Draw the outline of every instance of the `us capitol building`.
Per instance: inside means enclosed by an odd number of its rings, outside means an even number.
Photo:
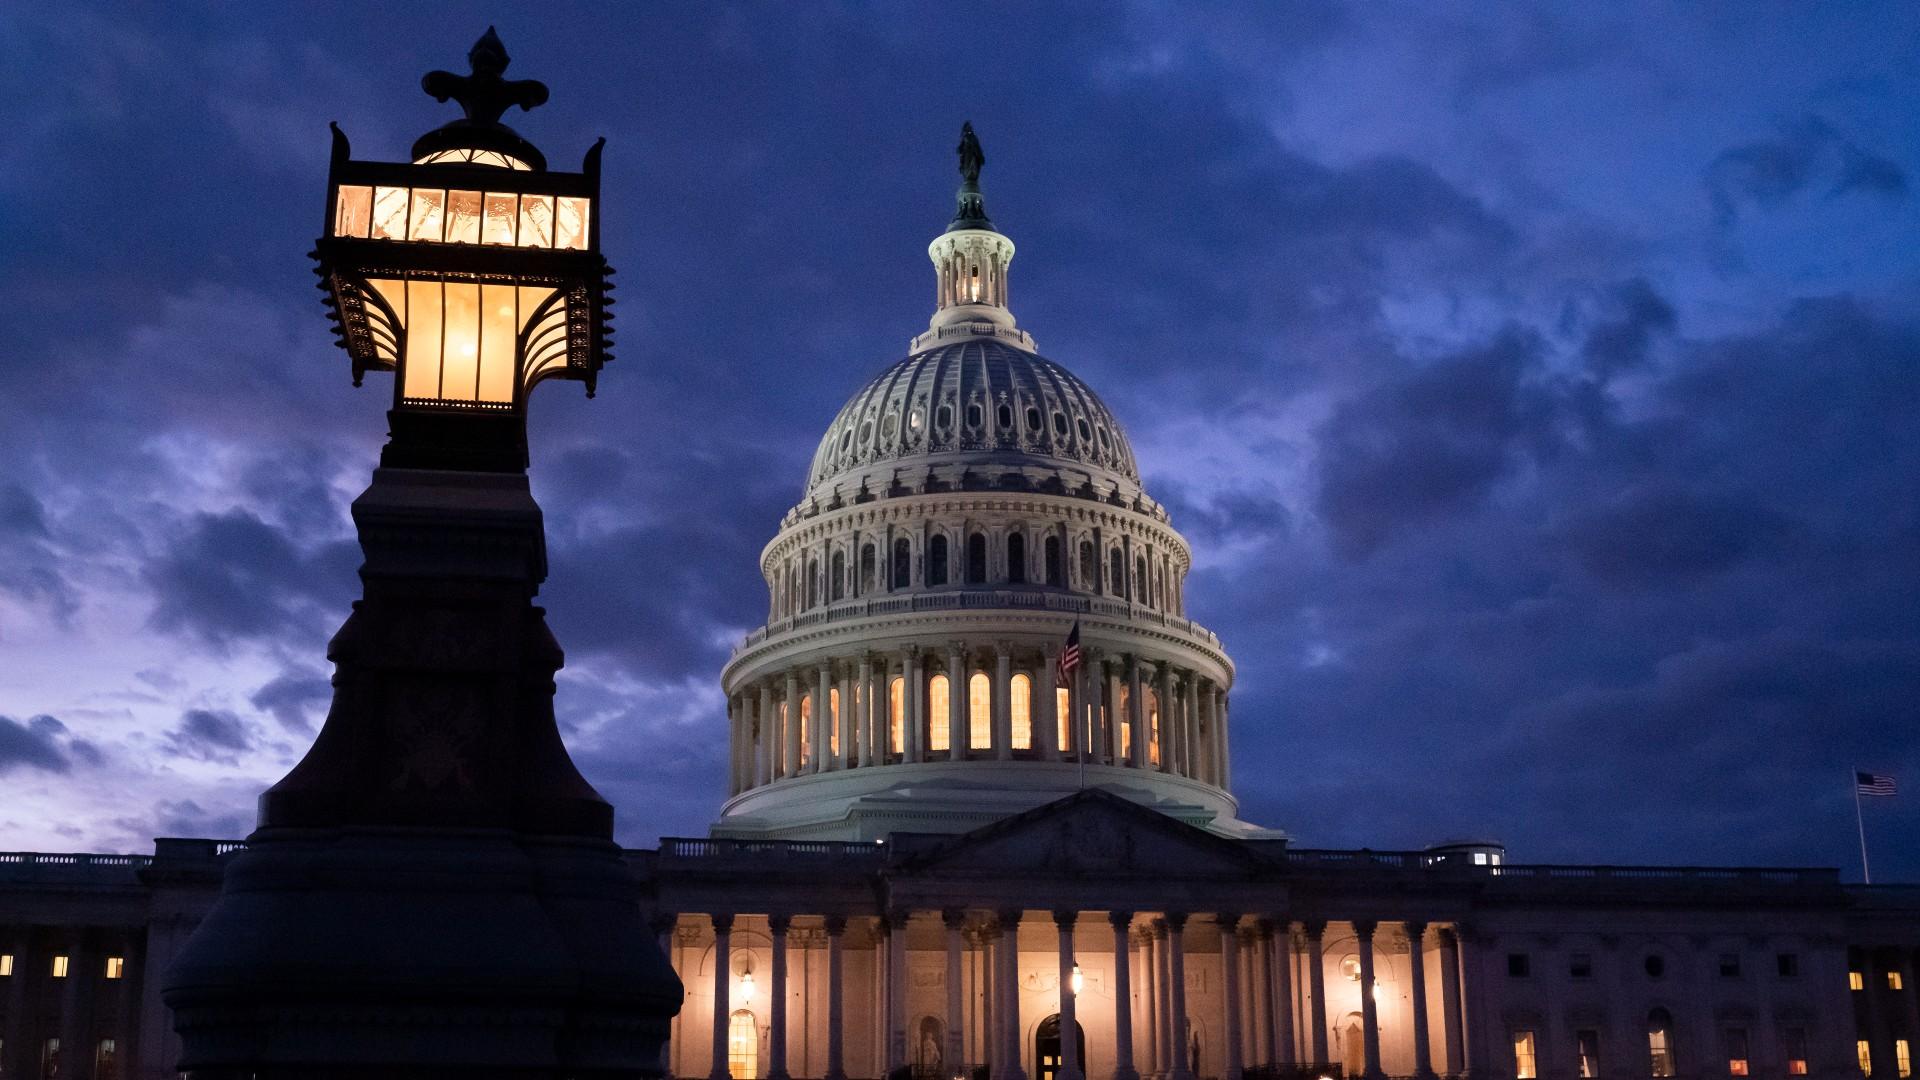
[[[1121,422],[1086,383],[1042,353],[1009,307],[1013,242],[989,220],[978,182],[984,155],[965,131],[957,214],[930,246],[937,296],[929,328],[853,395],[825,429],[801,495],[760,557],[769,596],[767,623],[740,643],[722,674],[731,751],[725,800],[709,836],[627,853],[634,887],[687,991],[662,1066],[679,1078],[954,1078],[986,1071],[997,1080],[1463,1077],[1506,1080],[1909,1077],[1920,1028],[1920,888],[1843,886],[1836,870],[1526,865],[1492,842],[1445,843],[1416,852],[1317,850],[1239,818],[1231,787],[1232,661],[1221,639],[1188,617],[1184,585],[1193,553],[1147,490]],[[158,991],[164,971],[213,900],[235,841],[160,838],[152,855],[0,853],[0,1078],[166,1078],[179,1046]],[[1076,625],[1080,663],[1060,663]]]

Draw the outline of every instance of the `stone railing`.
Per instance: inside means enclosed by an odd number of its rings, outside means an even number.
[[[662,837],[658,852],[661,857],[688,859],[709,858],[852,859],[864,861],[884,860],[887,850],[885,844],[868,842],[764,840]]]
[[[1298,867],[1338,870],[1372,870],[1456,873],[1507,880],[1542,881],[1601,881],[1614,880],[1809,885],[1838,885],[1839,870],[1831,868],[1806,868],[1520,864],[1473,864],[1464,855],[1416,851],[1395,851],[1312,849],[1289,849],[1284,853],[1288,863]]]
[[[59,880],[132,880],[136,873],[154,862],[154,856],[126,854],[0,852],[0,881]]]
[[[1003,609],[1058,612],[1062,614],[1102,616],[1174,630],[1215,649],[1222,648],[1218,636],[1195,621],[1127,601],[1041,589],[959,589],[946,591],[889,594],[839,601],[781,620],[775,620],[748,633],[734,651],[735,656],[770,639],[799,630],[852,620],[905,613]]]

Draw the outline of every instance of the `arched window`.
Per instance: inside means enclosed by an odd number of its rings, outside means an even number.
[[[1010,712],[1011,744],[1014,749],[1031,749],[1033,745],[1032,718],[1032,686],[1030,677],[1022,672],[1012,675],[1010,682]]]
[[[1072,712],[1070,688],[1058,686],[1055,691],[1056,696],[1057,746],[1064,752],[1077,750],[1077,740],[1073,737],[1077,722]]]
[[[873,593],[877,589],[876,571],[876,551],[873,544],[869,543],[862,546],[860,554],[859,581],[858,592],[863,595]]]
[[[945,536],[937,534],[929,540],[926,567],[926,584],[930,586],[946,585],[948,578],[948,543]]]
[[[911,586],[911,547],[908,539],[901,538],[894,540],[892,560],[892,588],[903,589]]]
[[[1043,543],[1044,579],[1046,585],[1057,587],[1063,585],[1062,574],[1061,545],[1058,536],[1048,536]]]
[[[828,753],[837,756],[840,750],[840,741],[839,736],[841,712],[839,688],[829,688],[830,711],[827,720],[827,731]]]
[[[754,1015],[750,1010],[742,1009],[731,1013],[728,1028],[728,1069],[730,1080],[753,1080],[757,1073],[757,1052],[759,1039]]]
[[[1161,728],[1161,705],[1160,696],[1157,690],[1149,688],[1145,692],[1148,747],[1148,763],[1156,766],[1160,764]]]
[[[1091,592],[1098,592],[1097,565],[1093,543],[1083,540],[1079,547],[1079,584],[1082,589]]]
[[[987,578],[987,547],[985,535],[977,532],[970,535],[967,542],[967,582],[974,584],[986,583]]]
[[[888,753],[897,756],[904,753],[904,678],[896,676],[890,680],[889,689],[888,718]]]
[[[1125,565],[1123,555],[1119,548],[1114,548],[1110,554],[1110,560],[1108,590],[1112,595],[1121,596],[1125,595]]]
[[[1007,542],[1008,581],[1014,583],[1024,583],[1026,579],[1026,556],[1024,535],[1016,532],[1009,535]]]
[[[1650,1075],[1658,1079],[1676,1076],[1671,1014],[1665,1008],[1655,1008],[1648,1014],[1647,1029]]]
[[[819,569],[817,560],[809,560],[807,564],[806,606],[810,609],[818,605],[819,601]]]
[[[1130,700],[1131,688],[1123,682],[1116,701],[1110,702],[1104,712],[1103,719],[1109,722],[1108,730],[1112,730],[1111,724],[1118,723],[1121,737],[1121,763],[1130,766],[1133,762],[1134,731],[1131,717]]]
[[[1151,605],[1151,590],[1148,578],[1148,564],[1144,556],[1137,556],[1136,561],[1135,594],[1143,604]]]
[[[846,562],[844,553],[836,550],[831,557],[831,600],[838,601],[845,598]]]
[[[984,672],[975,672],[968,681],[969,707],[969,749],[980,750],[993,748],[991,681]]]
[[[799,724],[800,762],[803,767],[812,759],[812,744],[811,740],[813,715],[811,694],[803,694],[800,700]]]
[[[934,674],[929,681],[928,704],[929,750],[933,752],[945,752],[949,749],[950,683],[946,674]]]

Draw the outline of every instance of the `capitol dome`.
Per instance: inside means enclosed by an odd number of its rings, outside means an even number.
[[[1089,386],[1041,354],[1008,308],[1008,272],[1015,246],[988,219],[976,179],[984,159],[968,128],[961,147],[962,181],[953,222],[927,249],[936,271],[936,309],[926,332],[841,407],[816,448],[803,492],[760,557],[769,597],[768,621],[738,645],[721,678],[730,705],[730,796],[712,833],[725,837],[873,841],[895,831],[960,832],[1096,786],[1202,827],[1235,836],[1264,832],[1238,821],[1228,786],[1228,695],[1234,668],[1217,636],[1186,617],[1184,587],[1192,550],[1142,487],[1133,449],[1118,418]]]

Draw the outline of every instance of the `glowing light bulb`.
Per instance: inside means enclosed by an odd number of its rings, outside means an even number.
[[[1070,984],[1071,993],[1077,998],[1082,992],[1084,987],[1084,978],[1080,967],[1076,962],[1071,969]]]
[[[752,972],[748,971],[742,974],[740,981],[740,997],[743,1005],[750,1005],[754,996],[755,982]]]

